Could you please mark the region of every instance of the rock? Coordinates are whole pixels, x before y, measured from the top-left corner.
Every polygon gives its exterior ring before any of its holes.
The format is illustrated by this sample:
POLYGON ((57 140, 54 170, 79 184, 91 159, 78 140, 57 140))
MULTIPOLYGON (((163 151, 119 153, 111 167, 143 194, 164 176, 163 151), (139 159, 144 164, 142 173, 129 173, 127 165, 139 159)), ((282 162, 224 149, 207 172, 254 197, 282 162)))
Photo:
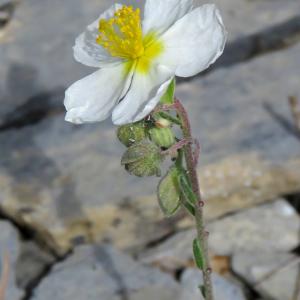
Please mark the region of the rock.
MULTIPOLYGON (((278 200, 272 203, 258 206, 215 221, 208 224, 209 238, 209 244, 212 256, 212 260, 216 265, 214 270, 218 269, 222 272, 217 264, 217 259, 229 257, 235 253, 246 251, 260 252, 272 250, 272 252, 279 251, 288 251, 297 247, 300 241, 299 237, 300 225, 300 218, 292 206, 283 200, 278 200)), ((173 272, 179 269, 193 265, 192 241, 196 236, 196 231, 193 229, 177 233, 166 241, 155 247, 141 253, 139 258, 142 262, 159 266, 163 269, 173 272)))
MULTIPOLYGON (((73 82, 90 73, 93 69, 86 68, 75 62, 72 55, 72 48, 75 37, 105 9, 109 7, 112 2, 108 0, 98 1, 92 0, 87 3, 83 0, 66 1, 52 0, 28 0, 18 1, 18 5, 13 5, 14 14, 8 16, 12 19, 0 34, 0 60, 1 66, 0 75, 3 79, 0 84, 1 109, 0 114, 0 127, 10 123, 16 110, 22 113, 22 119, 28 119, 27 112, 31 111, 30 117, 35 116, 42 110, 44 114, 48 114, 53 110, 63 110, 62 103, 64 96, 63 90, 73 82)), ((299 1, 295 0, 277 1, 264 1, 230 0, 225 2, 221 0, 206 1, 217 3, 221 10, 229 35, 230 42, 284 21, 299 14, 299 1)), ((239 43, 240 48, 244 49, 247 53, 256 46, 252 38, 246 39, 239 43)), ((231 49, 225 55, 229 61, 232 53, 234 57, 238 56, 231 49)), ((13 3, 13 1, 1 0, 0 5, 6 3, 13 3)), ((133 1, 128 0, 121 3, 133 5, 133 1)), ((142 6, 145 1, 138 1, 142 6)))
POLYGON ((0 0, 0 7, 4 5, 12 2, 11 0, 0 0))
POLYGON ((209 241, 210 247, 215 254, 220 255, 230 255, 234 253, 245 251, 270 251, 272 248, 272 252, 279 251, 289 251, 298 246, 299 242, 300 220, 299 216, 292 206, 283 200, 278 200, 273 203, 263 205, 252 208, 209 224, 208 228, 211 233, 209 241))
POLYGON ((153 268, 143 266, 135 262, 129 257, 117 251, 109 246, 82 246, 77 248, 73 254, 63 262, 56 265, 51 272, 44 279, 34 292, 32 300, 46 300, 51 299, 64 300, 75 299, 102 300, 133 299, 137 300, 152 299, 159 299, 166 300, 177 299, 180 289, 178 284, 172 277, 153 268))
MULTIPOLYGON (((292 0, 287 2, 275 1, 270 2, 265 0, 259 1, 248 1, 230 0, 225 2, 221 0, 212 0, 208 2, 216 3, 220 9, 228 32, 228 41, 223 54, 219 60, 209 70, 215 70, 218 68, 246 61, 254 57, 268 52, 277 51, 288 47, 300 41, 300 6, 299 1, 292 0)), ((183 78, 181 81, 187 80, 183 78)))
POLYGON ((231 41, 235 39, 261 31, 276 24, 284 21, 295 16, 299 15, 300 3, 296 0, 289 0, 284 2, 278 1, 273 1, 271 2, 267 0, 256 1, 238 0, 229 0, 225 2, 221 0, 207 0, 202 3, 213 3, 217 5, 221 11, 229 36, 229 40, 231 41))
POLYGON ((112 5, 112 1, 98 1, 94 0, 87 2, 83 0, 64 1, 56 0, 27 0, 18 2, 14 7, 15 12, 11 21, 0 34, 0 60, 1 66, 0 75, 2 79, 0 83, 0 96, 1 100, 0 119, 0 127, 10 122, 16 110, 24 114, 23 119, 27 119, 28 110, 32 111, 30 116, 38 114, 41 110, 45 114, 52 111, 63 110, 62 103, 64 96, 64 89, 73 82, 94 71, 74 61, 72 48, 76 37, 106 9, 112 5))
POLYGON ((279 252, 267 251, 269 252, 249 252, 237 253, 233 256, 232 263, 233 270, 239 275, 241 276, 263 296, 268 299, 270 298, 278 300, 288 300, 293 299, 294 294, 299 283, 299 276, 300 260, 297 256, 290 254, 279 252))
MULTIPOLYGON (((200 168, 200 182, 202 186, 202 192, 206 200, 205 213, 206 220, 213 220, 226 214, 248 208, 261 203, 275 199, 279 196, 289 194, 295 193, 299 190, 300 162, 299 158, 289 160, 284 158, 284 153, 278 154, 278 158, 282 156, 283 162, 275 162, 272 158, 268 159, 264 159, 258 154, 261 150, 258 142, 256 154, 230 155, 226 158, 220 160, 216 158, 216 163, 208 164, 200 168)), ((233 141, 236 145, 236 152, 245 151, 238 146, 239 141, 233 141)), ((210 156, 213 152, 207 152, 200 157, 204 160, 210 156)), ((256 140, 250 141, 249 139, 249 143, 253 143, 253 147, 255 147, 256 140)), ((285 136, 289 141, 289 135, 285 136)), ((245 135, 247 131, 245 128, 245 135)))
POLYGON ((5 295, 5 299, 14 300, 21 300, 24 294, 23 290, 17 287, 16 282, 16 274, 15 267, 20 251, 20 245, 18 232, 8 223, 4 221, 0 221, 0 254, 2 262, 0 264, 0 272, 1 280, 6 281, 5 295), (5 277, 5 274, 8 274, 8 277, 5 277))
POLYGON ((164 270, 174 272, 179 269, 185 268, 194 264, 192 246, 193 241, 196 236, 196 232, 193 228, 192 230, 186 230, 178 233, 173 236, 157 246, 144 251, 140 253, 139 258, 143 263, 150 264, 158 266, 164 270))
MULTIPOLYGON (((214 294, 216 300, 246 300, 246 299, 241 288, 237 285, 216 274, 213 274, 213 278, 214 294)), ((191 299, 198 296, 198 299, 202 299, 199 288, 199 280, 201 282, 201 273, 196 269, 187 269, 183 274, 181 279, 185 294, 183 295, 182 299, 191 299)))
MULTIPOLYGON (((7 129, 0 133, 1 154, 0 161, 0 207, 15 221, 36 231, 38 238, 59 254, 63 254, 75 245, 82 242, 109 240, 121 249, 140 250, 150 243, 171 234, 179 228, 190 228, 193 224, 193 220, 182 215, 171 219, 164 219, 159 210, 156 198, 153 194, 158 179, 138 179, 130 176, 120 167, 120 158, 124 149, 117 141, 114 128, 107 123, 81 126, 74 126, 65 122, 62 114, 54 114, 36 124, 7 129)), ((299 93, 298 74, 298 58, 300 45, 287 50, 262 57, 249 62, 210 73, 207 77, 179 85, 176 93, 184 102, 190 115, 195 134, 200 140, 202 145, 201 166, 200 170, 203 193, 207 202, 205 214, 209 221, 232 212, 274 199, 283 194, 290 194, 300 191, 300 142, 292 128, 292 121, 287 103, 283 100, 291 93, 299 93), (268 109, 263 103, 269 103, 268 109)))
POLYGON ((21 245, 21 250, 16 265, 16 277, 17 285, 21 288, 25 289, 33 285, 48 269, 55 261, 55 258, 49 253, 42 249, 35 243, 31 241, 24 241, 21 245))
POLYGON ((190 115, 194 135, 199 138, 202 146, 201 165, 204 197, 207 198, 208 207, 206 209, 206 216, 218 217, 227 212, 247 207, 285 194, 289 189, 291 193, 299 192, 300 164, 299 158, 300 146, 299 135, 295 129, 287 100, 288 96, 292 94, 298 95, 300 91, 297 81, 299 66, 295 66, 293 57, 297 56, 300 49, 300 44, 283 51, 270 54, 230 68, 220 69, 200 78, 188 83, 180 84, 177 88, 177 97, 183 101, 190 115), (215 167, 205 170, 206 165, 216 162, 215 167), (282 85, 283 77, 286 84, 282 85))

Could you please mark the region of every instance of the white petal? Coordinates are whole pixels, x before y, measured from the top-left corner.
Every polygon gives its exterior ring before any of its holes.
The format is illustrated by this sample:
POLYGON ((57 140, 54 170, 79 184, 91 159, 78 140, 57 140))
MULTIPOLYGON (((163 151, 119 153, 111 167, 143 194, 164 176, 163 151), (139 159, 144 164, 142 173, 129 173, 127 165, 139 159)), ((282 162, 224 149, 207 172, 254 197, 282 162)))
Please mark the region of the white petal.
POLYGON ((170 70, 162 66, 157 65, 157 66, 152 67, 151 71, 147 74, 135 73, 129 90, 124 99, 117 105, 113 111, 112 117, 113 123, 117 125, 121 125, 139 121, 148 115, 156 106, 167 89, 174 75, 170 70))
POLYGON ((99 34, 98 28, 100 19, 107 19, 111 18, 114 14, 116 10, 120 9, 123 6, 119 4, 115 4, 107 10, 94 22, 87 27, 85 32, 78 36, 75 42, 75 46, 73 48, 74 52, 74 56, 77 61, 85 65, 93 67, 101 67, 120 62, 120 58, 112 57, 103 47, 96 43, 96 40, 99 34))
POLYGON ((157 33, 161 33, 168 29, 172 25, 186 14, 192 10, 193 4, 193 0, 160 0, 162 1, 154 0, 147 0, 145 4, 145 8, 143 26, 143 31, 146 35, 148 32, 153 30, 157 33))
POLYGON ((192 76, 208 68, 222 53, 225 46, 227 35, 219 12, 215 5, 207 4, 195 9, 174 24, 161 38, 164 44, 164 51, 162 55, 159 59, 160 63, 165 65, 173 69, 177 76, 186 77, 192 76))
POLYGON ((65 96, 64 104, 67 110, 65 120, 77 124, 97 122, 105 119, 110 115, 113 108, 119 100, 128 90, 132 77, 132 73, 127 76, 124 75, 124 65, 121 64, 110 68, 101 69, 90 75, 76 82, 66 91, 65 96))

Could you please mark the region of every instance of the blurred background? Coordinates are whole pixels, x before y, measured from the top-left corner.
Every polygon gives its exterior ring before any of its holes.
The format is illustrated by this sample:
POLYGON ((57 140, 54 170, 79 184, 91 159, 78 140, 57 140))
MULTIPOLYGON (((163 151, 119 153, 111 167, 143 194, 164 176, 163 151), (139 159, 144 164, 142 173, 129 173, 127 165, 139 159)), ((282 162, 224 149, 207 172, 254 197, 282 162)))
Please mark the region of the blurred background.
MULTIPOLYGON (((172 218, 165 219, 159 209, 155 194, 158 179, 139 179, 129 176, 120 165, 120 158, 125 149, 117 140, 114 127, 109 120, 100 124, 77 126, 65 122, 63 102, 65 89, 73 82, 94 71, 74 61, 72 50, 75 38, 106 9, 112 4, 112 0, 0 0, 0 252, 2 256, 0 294, 0 300, 83 300, 140 300, 201 299, 197 286, 201 277, 193 264, 191 244, 194 237, 193 220, 183 212, 172 218), (6 297, 1 293, 5 289, 6 297)), ((300 113, 300 0, 215 0, 221 11, 229 36, 225 53, 213 67, 205 73, 189 79, 178 79, 176 94, 184 103, 191 117, 194 134, 200 141, 202 149, 199 170, 203 194, 206 200, 205 213, 210 233, 210 246, 217 300, 300 300, 300 113)), ((122 3, 143 6, 143 1, 118 1, 122 3)), ((198 6, 210 1, 195 1, 198 6)))

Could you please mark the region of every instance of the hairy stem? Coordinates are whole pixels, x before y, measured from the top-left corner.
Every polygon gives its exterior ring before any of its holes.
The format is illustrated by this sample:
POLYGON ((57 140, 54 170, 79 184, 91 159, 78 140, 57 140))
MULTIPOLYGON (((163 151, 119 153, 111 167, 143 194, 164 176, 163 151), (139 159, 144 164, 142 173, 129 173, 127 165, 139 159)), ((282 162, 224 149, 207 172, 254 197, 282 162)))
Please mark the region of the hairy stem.
MULTIPOLYGON (((203 275, 204 288, 205 300, 213 300, 213 292, 211 276, 212 271, 210 266, 208 248, 208 233, 205 229, 203 217, 203 209, 204 203, 201 195, 197 172, 196 167, 197 158, 195 158, 191 142, 184 146, 184 153, 187 167, 188 175, 189 176, 194 194, 197 196, 197 200, 195 210, 195 220, 197 232, 197 237, 200 243, 202 249, 204 261, 203 262, 203 267, 202 271, 203 275)), ((182 130, 184 139, 189 141, 193 141, 189 119, 186 110, 178 99, 175 99, 174 106, 182 122, 182 130)))

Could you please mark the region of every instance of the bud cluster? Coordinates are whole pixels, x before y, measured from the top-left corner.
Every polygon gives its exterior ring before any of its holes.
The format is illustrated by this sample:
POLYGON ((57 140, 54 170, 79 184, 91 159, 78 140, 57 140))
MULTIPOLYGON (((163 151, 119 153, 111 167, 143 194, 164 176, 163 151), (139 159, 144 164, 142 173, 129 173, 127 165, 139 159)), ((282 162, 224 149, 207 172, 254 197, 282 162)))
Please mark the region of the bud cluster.
POLYGON ((164 157, 161 150, 165 150, 171 147, 176 141, 174 134, 171 127, 172 123, 167 120, 154 115, 147 119, 134 123, 125 125, 118 128, 117 135, 121 143, 125 145, 127 149, 122 158, 121 163, 130 174, 140 177, 151 176, 161 176, 160 166, 164 157))

